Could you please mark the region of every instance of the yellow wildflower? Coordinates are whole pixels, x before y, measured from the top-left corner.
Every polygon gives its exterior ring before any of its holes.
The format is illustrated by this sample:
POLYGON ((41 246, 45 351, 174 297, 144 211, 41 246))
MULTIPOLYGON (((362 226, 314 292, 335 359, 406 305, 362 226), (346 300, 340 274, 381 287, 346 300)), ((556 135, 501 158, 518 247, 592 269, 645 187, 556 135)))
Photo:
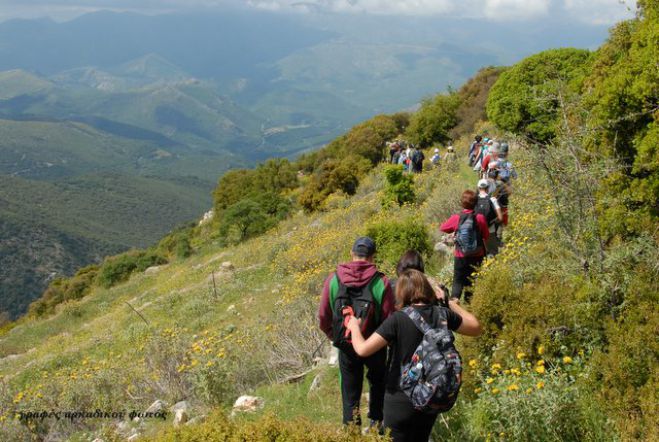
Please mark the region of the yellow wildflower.
POLYGON ((494 379, 490 377, 489 376, 486 380, 487 385, 488 384, 492 384, 494 381, 494 379))
POLYGON ((507 387, 508 392, 509 391, 518 391, 519 389, 518 385, 516 384, 512 384, 507 387))
POLYGON ((572 359, 572 358, 568 356, 564 356, 566 357, 563 357, 563 363, 566 364, 571 364, 573 360, 572 359))
POLYGON ((531 388, 527 388, 525 392, 528 394, 529 394, 534 390, 531 388))
POLYGON ((478 394, 482 392, 482 388, 475 388, 474 391, 474 393, 478 394))
POLYGON ((541 381, 540 381, 536 384, 536 388, 539 389, 543 389, 545 385, 545 383, 541 381))
POLYGON ((468 364, 471 368, 475 368, 477 365, 477 360, 475 359, 471 359, 468 364))
POLYGON ((538 346, 537 351, 538 355, 543 355, 545 352, 545 347, 543 345, 539 345, 541 346, 538 346))
POLYGON ((545 365, 545 361, 543 360, 538 360, 536 364, 538 366, 543 366, 545 365))
POLYGON ((518 360, 521 360, 525 358, 526 357, 525 353, 521 352, 518 352, 516 356, 518 360))
POLYGON ((520 370, 516 368, 512 368, 510 371, 510 373, 516 376, 520 376, 521 375, 521 371, 520 370))
POLYGON ((495 395, 499 393, 501 391, 497 388, 493 388, 492 390, 492 394, 496 394, 495 395))
POLYGON ((536 367, 535 370, 538 374, 544 374, 545 372, 545 367, 542 365, 540 365, 536 367))

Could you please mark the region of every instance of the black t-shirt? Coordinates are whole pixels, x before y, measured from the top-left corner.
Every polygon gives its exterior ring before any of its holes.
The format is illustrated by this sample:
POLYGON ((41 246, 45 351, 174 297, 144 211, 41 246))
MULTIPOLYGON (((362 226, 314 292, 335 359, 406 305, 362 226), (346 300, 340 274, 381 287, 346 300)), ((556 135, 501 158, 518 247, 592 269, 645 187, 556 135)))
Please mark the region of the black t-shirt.
MULTIPOLYGON (((401 366, 408 363, 423 338, 423 334, 405 312, 397 311, 386 319, 375 332, 384 338, 391 345, 388 363, 387 391, 393 393, 399 390, 399 383, 401 366)), ((462 323, 462 317, 456 313, 446 308, 429 305, 414 306, 431 327, 437 328, 442 318, 436 309, 441 309, 445 311, 449 330, 456 330, 462 323)))

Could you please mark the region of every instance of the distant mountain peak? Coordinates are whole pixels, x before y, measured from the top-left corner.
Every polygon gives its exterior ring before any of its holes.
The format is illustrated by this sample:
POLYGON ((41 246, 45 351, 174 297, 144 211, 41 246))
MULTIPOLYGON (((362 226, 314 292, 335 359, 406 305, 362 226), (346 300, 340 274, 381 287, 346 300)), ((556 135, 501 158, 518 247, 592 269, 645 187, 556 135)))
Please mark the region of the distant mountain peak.
POLYGON ((39 76, 21 69, 14 69, 8 71, 0 72, 0 99, 8 99, 22 95, 34 94, 51 88, 54 85, 49 81, 39 76))
POLYGON ((165 58, 155 53, 148 53, 148 54, 123 64, 116 69, 117 73, 129 76, 138 76, 144 78, 163 80, 183 80, 192 77, 179 67, 165 58))

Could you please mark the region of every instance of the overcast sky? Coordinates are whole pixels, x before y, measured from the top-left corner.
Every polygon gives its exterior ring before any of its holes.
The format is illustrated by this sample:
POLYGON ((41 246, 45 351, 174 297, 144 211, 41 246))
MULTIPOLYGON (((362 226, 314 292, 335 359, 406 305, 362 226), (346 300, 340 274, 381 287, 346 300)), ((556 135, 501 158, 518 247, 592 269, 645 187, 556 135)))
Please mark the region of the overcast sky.
POLYGON ((103 9, 109 10, 154 13, 186 11, 197 9, 220 9, 228 6, 282 11, 352 13, 423 15, 440 15, 454 17, 476 17, 494 21, 509 21, 533 19, 540 19, 544 17, 569 15, 590 23, 609 24, 634 15, 629 11, 635 9, 635 0, 0 0, 0 21, 16 18, 50 17, 57 20, 67 20, 82 14, 103 9))

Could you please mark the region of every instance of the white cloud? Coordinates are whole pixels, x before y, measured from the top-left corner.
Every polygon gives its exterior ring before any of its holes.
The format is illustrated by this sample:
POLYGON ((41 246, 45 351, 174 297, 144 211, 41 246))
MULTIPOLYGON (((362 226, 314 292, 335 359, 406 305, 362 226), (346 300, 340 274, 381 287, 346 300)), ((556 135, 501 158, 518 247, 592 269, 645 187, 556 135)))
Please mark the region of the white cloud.
POLYGON ((524 19, 542 16, 548 13, 550 5, 550 0, 484 0, 484 13, 487 18, 498 20, 524 19))
POLYGON ((510 21, 532 19, 555 14, 560 15, 570 15, 587 22, 602 24, 609 24, 633 15, 629 10, 635 9, 635 0, 623 0, 627 5, 621 4, 619 0, 0 0, 0 17, 23 16, 52 16, 99 9, 132 10, 147 12, 155 12, 196 9, 200 8, 209 9, 231 6, 250 7, 274 11, 326 12, 341 13, 360 13, 421 16, 440 15, 451 17, 473 17, 496 21, 510 21))

